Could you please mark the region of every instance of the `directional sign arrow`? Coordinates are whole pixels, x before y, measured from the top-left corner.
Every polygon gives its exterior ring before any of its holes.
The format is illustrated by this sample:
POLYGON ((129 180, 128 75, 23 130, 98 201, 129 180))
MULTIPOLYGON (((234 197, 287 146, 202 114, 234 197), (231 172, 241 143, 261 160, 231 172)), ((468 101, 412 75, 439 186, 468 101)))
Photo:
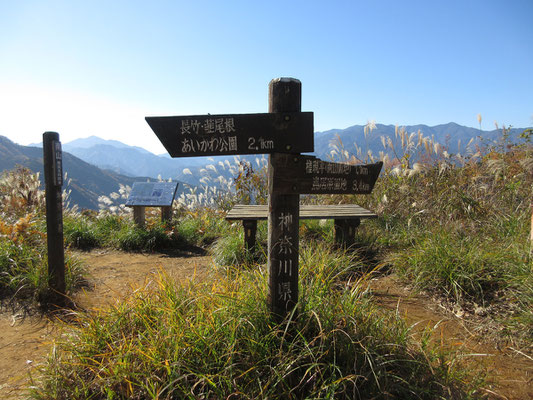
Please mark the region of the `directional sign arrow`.
POLYGON ((313 112, 285 112, 283 113, 205 115, 161 117, 146 117, 147 122, 172 157, 208 156, 219 155, 256 154, 275 153, 293 153, 310 152, 314 150, 313 118, 313 112))
POLYGON ((272 183, 272 188, 280 193, 290 194, 370 194, 381 170, 383 163, 355 165, 327 162, 312 156, 292 155, 282 155, 283 159, 278 166, 283 172, 276 175, 276 179, 272 183))

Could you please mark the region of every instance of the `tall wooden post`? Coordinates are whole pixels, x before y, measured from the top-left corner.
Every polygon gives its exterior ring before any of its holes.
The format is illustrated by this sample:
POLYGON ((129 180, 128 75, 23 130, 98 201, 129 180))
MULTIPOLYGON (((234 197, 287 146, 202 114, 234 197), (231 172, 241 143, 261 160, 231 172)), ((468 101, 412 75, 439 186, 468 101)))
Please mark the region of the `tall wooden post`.
MULTIPOLYGON (((281 320, 289 315, 295 307, 298 301, 298 287, 299 229, 299 194, 281 194, 273 189, 275 181, 283 174, 285 156, 278 153, 272 153, 269 157, 268 172, 269 192, 268 245, 269 287, 268 300, 268 306, 270 311, 277 320, 281 320)), ((271 81, 269 85, 269 113, 292 112, 301 112, 301 81, 291 78, 279 78, 271 81)), ((290 148, 284 149, 290 152, 290 148)), ((290 119, 289 115, 284 117, 290 119)))
POLYGON ((45 132, 43 135, 43 151, 46 205, 47 235, 48 265, 48 280, 51 291, 51 297, 50 301, 59 306, 64 305, 66 299, 65 294, 66 289, 63 235, 62 200, 62 188, 63 178, 61 145, 58 133, 54 132, 45 132))

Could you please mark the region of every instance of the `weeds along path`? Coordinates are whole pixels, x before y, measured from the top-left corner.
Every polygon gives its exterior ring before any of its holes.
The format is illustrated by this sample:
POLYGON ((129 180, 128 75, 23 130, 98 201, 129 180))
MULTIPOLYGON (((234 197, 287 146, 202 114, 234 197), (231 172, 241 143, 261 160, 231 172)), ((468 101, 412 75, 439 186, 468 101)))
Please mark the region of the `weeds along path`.
MULTIPOLYGON (((122 299, 136 289, 150 284, 156 274, 163 272, 178 280, 184 280, 196 277, 201 280, 212 266, 211 257, 201 256, 189 253, 183 253, 171 255, 159 254, 138 254, 107 250, 95 250, 91 252, 77 252, 77 256, 87 265, 90 289, 79 292, 73 299, 79 309, 88 311, 104 307, 122 299)), ((0 311, 0 400, 26 398, 26 389, 30 386, 29 374, 35 365, 42 363, 51 349, 54 338, 59 335, 61 324, 47 318, 7 309, 0 311)))
POLYGON ((533 359, 511 346, 505 346, 479 334, 475 330, 483 331, 482 322, 468 322, 463 319, 444 312, 441 306, 429 296, 415 295, 408 290, 394 275, 387 275, 369 281, 372 293, 378 304, 387 309, 396 311, 409 324, 413 327, 413 333, 419 341, 426 328, 432 329, 430 340, 451 351, 459 351, 463 359, 474 369, 483 368, 486 372, 487 383, 484 387, 489 399, 511 399, 516 400, 533 399, 533 359))
MULTIPOLYGON (((415 296, 397 282, 393 276, 385 276, 370 281, 372 292, 377 302, 386 309, 395 310, 410 324, 414 325, 414 333, 419 339, 424 328, 438 326, 433 330, 432 339, 450 350, 459 349, 473 367, 485 366, 489 378, 494 383, 486 385, 488 399, 533 399, 533 361, 507 347, 500 349, 495 344, 474 334, 472 328, 461 319, 447 316, 429 296, 415 296)), ((133 291, 151 284, 155 275, 162 271, 179 281, 192 278, 203 279, 212 267, 212 258, 186 253, 171 255, 126 253, 109 250, 95 250, 87 253, 78 251, 77 255, 87 266, 91 288, 80 292, 73 299, 81 310, 88 311, 101 308, 120 301, 133 291)), ((30 384, 28 376, 33 367, 42 362, 51 348, 54 339, 59 334, 61 323, 11 310, 3 310, 0 315, 0 399, 19 399, 25 397, 25 390, 30 384)))

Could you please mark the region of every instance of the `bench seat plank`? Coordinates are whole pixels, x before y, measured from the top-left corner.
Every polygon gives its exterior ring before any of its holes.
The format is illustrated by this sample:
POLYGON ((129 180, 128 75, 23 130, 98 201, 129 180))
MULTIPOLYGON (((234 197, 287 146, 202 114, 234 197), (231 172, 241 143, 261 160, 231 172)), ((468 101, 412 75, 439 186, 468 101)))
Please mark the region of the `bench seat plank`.
MULTIPOLYGON (((355 204, 344 204, 340 205, 300 205, 300 219, 350 219, 373 218, 377 218, 376 214, 355 204)), ((268 205, 235 205, 226 215, 226 220, 264 220, 268 219, 268 205)))

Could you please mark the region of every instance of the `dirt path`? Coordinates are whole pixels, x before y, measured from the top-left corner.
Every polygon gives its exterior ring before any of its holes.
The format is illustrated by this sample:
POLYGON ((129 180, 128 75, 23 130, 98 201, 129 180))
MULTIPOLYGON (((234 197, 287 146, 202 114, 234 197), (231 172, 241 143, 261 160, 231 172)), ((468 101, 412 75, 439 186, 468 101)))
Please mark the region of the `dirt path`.
MULTIPOLYGON (((421 332, 426 326, 437 327, 434 331, 433 338, 449 348, 462 348, 473 366, 484 366, 495 382, 485 387, 490 399, 533 399, 533 361, 521 354, 508 348, 499 349, 471 332, 462 319, 448 316, 441 312, 431 299, 412 295, 390 275, 369 282, 376 300, 385 308, 396 310, 411 324, 415 325, 414 333, 421 332)), ((212 258, 190 254, 171 255, 155 254, 135 254, 103 250, 97 250, 89 253, 76 253, 87 265, 90 281, 94 288, 77 294, 73 300, 80 308, 88 310, 104 307, 122 299, 135 289, 149 284, 161 269, 175 279, 180 280, 196 277, 202 279, 212 267, 212 258)), ((35 365, 43 362, 52 345, 54 337, 58 335, 58 325, 47 319, 4 310, 0 316, 0 399, 24 399, 24 391, 29 385, 29 374, 35 365)))
MULTIPOLYGON (((136 254, 103 250, 97 250, 87 253, 77 253, 78 257, 87 264, 91 289, 77 294, 73 300, 79 308, 88 310, 99 308, 120 300, 136 288, 149 284, 158 272, 163 270, 170 276, 180 280, 204 276, 212 266, 212 258, 185 253, 175 256, 160 254, 136 254)), ((14 313, 4 309, 0 314, 0 400, 25 398, 25 392, 29 384, 29 375, 36 364, 43 362, 53 343, 54 338, 59 334, 57 324, 44 317, 26 316, 22 313, 14 313)))
POLYGON ((379 304, 388 309, 395 310, 410 324, 414 326, 414 334, 420 334, 426 327, 433 328, 432 340, 450 350, 461 350, 466 362, 474 368, 484 368, 487 372, 487 385, 485 389, 489 399, 533 399, 533 359, 510 346, 502 346, 472 332, 472 329, 464 319, 443 312, 437 303, 427 296, 414 295, 402 285, 398 281, 395 277, 390 275, 369 281, 373 295, 379 304))

